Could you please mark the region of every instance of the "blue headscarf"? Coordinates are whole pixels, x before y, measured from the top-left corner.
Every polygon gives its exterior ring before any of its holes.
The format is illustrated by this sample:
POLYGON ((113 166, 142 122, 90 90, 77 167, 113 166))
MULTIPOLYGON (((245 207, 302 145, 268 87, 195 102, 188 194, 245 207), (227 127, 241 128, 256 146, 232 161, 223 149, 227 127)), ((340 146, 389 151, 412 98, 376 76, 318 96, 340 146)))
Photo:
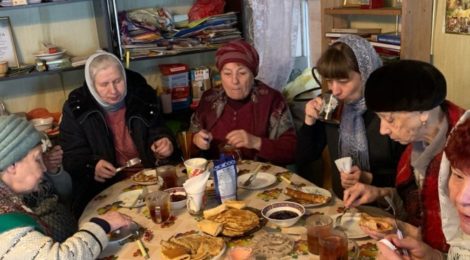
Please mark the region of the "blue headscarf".
POLYGON ((362 94, 360 100, 345 104, 341 117, 339 143, 339 153, 340 157, 345 157, 349 156, 353 159, 353 163, 358 165, 361 170, 369 171, 370 169, 368 146, 364 121, 362 116, 367 109, 365 104, 364 93, 364 89, 365 83, 372 72, 376 69, 382 66, 382 61, 374 49, 368 41, 360 36, 352 35, 346 35, 339 38, 336 42, 341 42, 347 45, 352 49, 357 60, 361 77, 361 90, 362 94))

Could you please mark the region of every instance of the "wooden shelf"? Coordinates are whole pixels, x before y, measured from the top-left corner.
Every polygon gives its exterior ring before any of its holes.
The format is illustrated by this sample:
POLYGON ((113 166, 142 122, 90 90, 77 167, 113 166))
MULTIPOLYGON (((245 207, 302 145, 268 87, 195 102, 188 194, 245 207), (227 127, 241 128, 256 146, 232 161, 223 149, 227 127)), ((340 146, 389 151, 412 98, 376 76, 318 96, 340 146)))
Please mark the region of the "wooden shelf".
POLYGON ((150 56, 136 57, 130 57, 130 61, 136 61, 143 60, 156 59, 169 57, 186 55, 199 53, 212 52, 217 50, 219 48, 217 47, 209 47, 204 49, 198 50, 187 50, 189 51, 180 50, 176 53, 165 54, 161 55, 150 56))
POLYGON ((385 8, 367 9, 353 8, 341 7, 339 8, 326 8, 325 10, 325 14, 338 15, 367 15, 388 16, 400 16, 402 12, 401 13, 401 9, 395 8, 385 8))
POLYGON ((77 2, 90 1, 88 0, 59 0, 61 1, 48 2, 44 2, 33 4, 22 5, 14 6, 10 6, 6 7, 0 6, 0 11, 16 9, 32 8, 37 7, 51 6, 52 5, 63 4, 77 2))
POLYGON ((30 72, 26 72, 19 74, 17 74, 10 76, 8 74, 4 77, 0 77, 0 81, 4 81, 20 79, 25 78, 35 77, 47 75, 57 74, 63 72, 78 70, 82 69, 84 68, 83 64, 82 66, 74 67, 70 67, 62 69, 53 70, 40 72, 34 69, 30 72))

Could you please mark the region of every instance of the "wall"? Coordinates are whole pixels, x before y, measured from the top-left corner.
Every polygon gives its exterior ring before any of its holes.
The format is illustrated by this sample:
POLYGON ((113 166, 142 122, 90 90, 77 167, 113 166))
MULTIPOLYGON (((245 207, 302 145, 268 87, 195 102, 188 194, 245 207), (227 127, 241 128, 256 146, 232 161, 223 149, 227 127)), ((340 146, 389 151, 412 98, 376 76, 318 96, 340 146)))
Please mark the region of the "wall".
MULTIPOLYGON (((68 54, 75 56, 83 56, 88 55, 99 49, 99 45, 92 3, 90 0, 76 3, 57 5, 47 7, 16 9, 0 12, 0 16, 10 16, 12 27, 16 42, 18 57, 22 63, 35 63, 33 53, 39 52, 42 41, 48 41, 66 49, 68 54)), ((60 111, 67 96, 72 90, 82 85, 84 80, 83 69, 66 72, 21 79, 5 81, 0 81, 0 100, 4 101, 9 112, 26 112, 38 107, 45 107, 52 111, 60 111)), ((130 69, 141 72, 153 88, 160 84, 160 75, 158 71, 158 64, 167 63, 186 63, 193 67, 201 65, 210 65, 214 63, 214 52, 203 53, 131 62, 130 69)), ((160 6, 168 6, 171 11, 177 13, 183 13, 187 12, 193 1, 189 0, 180 1, 160 0, 160 6)), ((139 6, 136 5, 137 1, 119 1, 121 9, 132 9, 142 6, 155 7, 155 1, 138 1, 139 6)))
POLYGON ((434 54, 433 61, 434 65, 440 69, 447 79, 448 93, 448 99, 465 108, 470 110, 470 63, 469 59, 470 55, 470 35, 445 34, 444 29, 445 7, 446 1, 439 0, 437 6, 434 39, 434 54))

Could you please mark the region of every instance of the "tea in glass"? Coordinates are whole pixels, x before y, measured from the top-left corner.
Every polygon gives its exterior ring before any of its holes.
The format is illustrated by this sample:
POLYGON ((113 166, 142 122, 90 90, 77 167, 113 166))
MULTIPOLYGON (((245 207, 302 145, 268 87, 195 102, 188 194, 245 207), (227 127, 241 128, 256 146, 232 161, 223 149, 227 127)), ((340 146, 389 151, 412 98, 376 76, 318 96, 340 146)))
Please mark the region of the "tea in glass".
POLYGON ((166 189, 176 187, 178 179, 175 166, 169 165, 164 165, 166 166, 161 166, 156 168, 157 174, 159 176, 163 179, 164 183, 163 184, 162 189, 166 189))
POLYGON ((347 235, 342 231, 335 229, 331 229, 328 235, 323 236, 319 237, 319 241, 320 257, 321 260, 348 260, 348 242, 347 235))
POLYGON ((333 221, 331 217, 324 215, 313 215, 307 218, 307 237, 308 249, 310 253, 317 255, 319 254, 319 236, 323 236, 328 234, 332 228, 333 221))
POLYGON ((166 192, 162 191, 155 191, 146 195, 145 199, 152 221, 157 224, 165 222, 169 219, 171 215, 171 211, 170 194, 166 192))

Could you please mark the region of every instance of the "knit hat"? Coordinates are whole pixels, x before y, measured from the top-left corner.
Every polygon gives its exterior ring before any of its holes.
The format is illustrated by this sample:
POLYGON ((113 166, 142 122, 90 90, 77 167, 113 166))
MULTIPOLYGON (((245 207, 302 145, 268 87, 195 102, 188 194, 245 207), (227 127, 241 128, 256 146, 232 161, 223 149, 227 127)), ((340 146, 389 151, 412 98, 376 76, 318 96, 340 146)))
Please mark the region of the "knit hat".
POLYGON ((430 110, 443 103, 446 96, 446 81, 442 73, 432 65, 426 62, 411 60, 401 60, 386 65, 374 71, 367 80, 365 90, 366 107, 375 112, 412 111, 425 111, 430 110))
POLYGON ((3 170, 9 166, 19 161, 27 155, 29 151, 40 143, 42 137, 41 133, 36 130, 31 123, 15 115, 10 115, 6 116, 0 116, 0 170, 3 170))
POLYGON ((217 50, 216 55, 216 65, 219 71, 221 71, 224 65, 227 63, 233 62, 240 63, 248 67, 255 77, 258 73, 259 61, 259 57, 258 53, 255 48, 246 42, 242 40, 236 40, 228 43, 223 46, 217 50))

